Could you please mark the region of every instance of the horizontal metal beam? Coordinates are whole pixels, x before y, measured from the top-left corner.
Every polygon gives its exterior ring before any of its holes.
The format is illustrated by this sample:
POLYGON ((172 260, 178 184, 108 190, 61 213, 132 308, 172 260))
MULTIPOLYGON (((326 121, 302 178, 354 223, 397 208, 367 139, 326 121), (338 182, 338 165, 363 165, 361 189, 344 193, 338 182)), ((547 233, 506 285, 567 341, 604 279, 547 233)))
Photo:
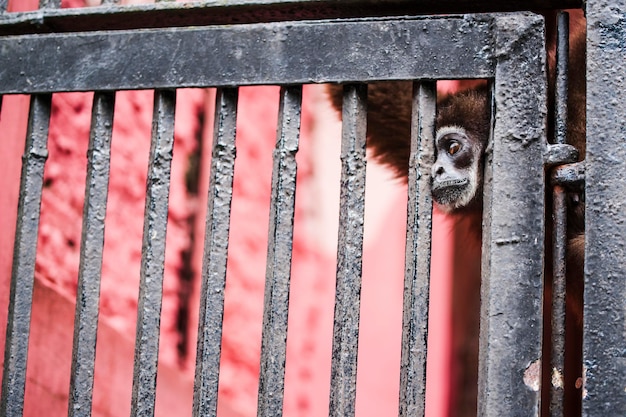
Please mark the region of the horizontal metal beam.
POLYGON ((508 1, 474 0, 307 0, 303 1, 257 0, 238 0, 222 1, 214 0, 201 2, 187 3, 164 2, 156 4, 150 4, 119 6, 110 5, 94 8, 77 8, 19 13, 8 13, 0 16, 0 35, 38 33, 155 28, 227 24, 255 23, 295 20, 436 14, 499 12, 572 8, 582 7, 582 0, 512 0, 508 1))
POLYGON ((408 79, 485 78, 493 76, 492 42, 491 15, 480 15, 396 20, 370 20, 266 23, 249 25, 57 34, 15 36, 0 38, 0 94, 24 94, 43 92, 138 89, 304 83, 408 79))

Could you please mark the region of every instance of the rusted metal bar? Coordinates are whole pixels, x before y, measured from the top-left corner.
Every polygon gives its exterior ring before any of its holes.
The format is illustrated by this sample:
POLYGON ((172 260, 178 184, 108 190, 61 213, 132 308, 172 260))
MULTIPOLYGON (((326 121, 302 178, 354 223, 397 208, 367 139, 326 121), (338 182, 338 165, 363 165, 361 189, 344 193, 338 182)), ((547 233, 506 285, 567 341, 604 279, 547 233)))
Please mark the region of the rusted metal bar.
POLYGON ((181 27, 286 21, 377 17, 381 16, 401 18, 405 16, 516 11, 579 8, 583 6, 583 0, 511 0, 506 2, 485 0, 351 0, 306 0, 302 1, 282 0, 231 0, 224 2, 210 0, 179 3, 167 2, 156 4, 140 4, 88 9, 75 8, 24 13, 10 13, 0 18, 0 35, 57 32, 111 30, 122 30, 150 28, 181 27))
POLYGON ((350 417, 355 415, 356 379, 360 308, 365 191, 366 169, 366 155, 365 151, 366 135, 367 85, 356 85, 351 84, 344 87, 342 119, 343 120, 341 153, 342 167, 340 201, 336 292, 331 373, 331 384, 329 417, 350 417))
MULTIPOLYGON (((567 210, 565 189, 557 184, 553 189, 552 195, 553 201, 553 234, 552 238, 553 252, 552 294, 551 307, 551 349, 550 372, 550 416, 555 417, 562 417, 564 408, 564 369, 565 347, 565 328, 566 312, 565 308, 566 286, 567 228, 567 210)), ((561 12, 557 17, 556 73, 554 111, 554 136, 556 144, 566 144, 567 122, 568 109, 567 104, 568 92, 569 14, 561 12)))
POLYGON ((565 312, 566 279, 567 231, 567 217, 566 194, 562 186, 555 185, 552 192, 553 204, 553 234, 552 238, 553 252, 553 264, 551 328, 550 397, 550 413, 551 417, 563 416, 565 337, 565 312))
POLYGON ((573 188, 584 189, 585 181, 586 163, 581 161, 582 162, 570 163, 566 164, 555 168, 552 173, 552 183, 565 186, 567 188, 573 188))
POLYGON ((93 100, 92 115, 92 123, 88 153, 86 188, 84 204, 76 307, 75 312, 72 363, 70 382, 68 417, 91 417, 93 383, 100 294, 100 288, 106 212, 108 191, 115 93, 96 93, 93 100))
POLYGON ((434 143, 436 108, 436 83, 432 81, 423 81, 414 85, 411 139, 411 156, 409 162, 409 177, 408 184, 409 192, 405 263, 403 322, 399 413, 400 417, 417 416, 424 416, 425 410, 426 364, 428 320, 432 217, 432 199, 430 191, 431 167, 434 162, 434 143))
POLYGON ((51 105, 51 95, 36 95, 31 97, 30 110, 26 143, 21 175, 20 192, 14 249, 4 358, 2 384, 2 397, 0 403, 0 415, 4 417, 21 417, 23 412, 31 312, 37 247, 44 168, 45 162, 48 156, 47 144, 51 105))
POLYGON ((490 16, 458 16, 454 17, 417 18, 405 20, 381 20, 334 22, 290 22, 250 25, 201 27, 180 29, 174 28, 129 32, 106 32, 9 37, 0 38, 0 94, 42 92, 169 88, 271 84, 285 85, 318 82, 369 81, 426 78, 490 78, 494 73, 490 16), (63 76, 59 76, 59 65, 63 66, 63 76), (431 38, 425 35, 450 34, 431 38))
POLYGON ((544 163, 548 169, 549 168, 565 164, 575 163, 578 159, 579 154, 578 150, 574 146, 566 144, 553 144, 549 143, 546 150, 546 154, 544 156, 544 163))
POLYGON ((626 151, 623 144, 626 133, 626 80, 623 76, 623 70, 626 66, 626 0, 587 0, 586 14, 587 20, 587 140, 585 196, 585 267, 583 327, 583 416, 626 416, 626 278, 626 248, 623 243, 626 232, 626 151))
POLYGON ((238 89, 217 89, 216 98, 210 180, 205 231, 205 246, 203 260, 202 285, 200 296, 200 310, 194 391, 193 416, 217 416, 217 400, 224 306, 224 296, 229 238, 231 204, 232 200, 234 168, 236 153, 235 143, 238 95, 238 89))
POLYGON ((137 324, 135 343, 135 349, 131 411, 131 417, 153 417, 155 402, 160 329, 166 235, 171 165, 174 141, 174 121, 176 92, 169 90, 155 91, 151 144, 145 208, 137 324))
POLYGON ((281 87, 279 119, 273 165, 269 231, 265 289, 260 373, 257 417, 272 417, 282 415, 283 402, 289 296, 289 287, 291 268, 296 185, 296 153, 298 149, 301 114, 302 86, 281 87))
POLYGON ((557 34, 556 57, 556 66, 555 70, 556 74, 555 85, 555 107, 554 111, 555 129, 554 136, 556 144, 567 144, 567 126, 568 104, 567 100, 568 96, 569 49, 569 14, 565 12, 560 12, 557 16, 557 34))
POLYGON ((543 151, 546 141, 546 124, 545 101, 547 94, 545 63, 544 23, 541 17, 529 14, 502 15, 495 18, 495 46, 497 59, 496 78, 494 83, 495 121, 492 144, 487 155, 484 185, 483 247, 478 397, 478 416, 536 416, 539 412, 541 378, 542 312, 544 257, 544 181, 543 151))

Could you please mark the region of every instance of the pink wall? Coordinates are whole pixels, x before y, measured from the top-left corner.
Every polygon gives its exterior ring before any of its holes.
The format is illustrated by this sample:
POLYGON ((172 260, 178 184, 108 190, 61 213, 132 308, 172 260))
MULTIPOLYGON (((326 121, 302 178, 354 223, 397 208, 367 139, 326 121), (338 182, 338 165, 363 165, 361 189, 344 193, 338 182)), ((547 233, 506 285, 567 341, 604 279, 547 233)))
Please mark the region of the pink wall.
MULTIPOLYGON (((44 397, 63 415, 67 407, 71 341, 85 175, 85 159, 90 119, 91 94, 55 94, 49 140, 50 156, 46 167, 36 273, 36 283, 27 385, 27 415, 40 415, 44 397)), ((240 89, 236 168, 228 266, 220 388, 221 415, 255 415, 258 378, 271 171, 278 103, 277 87, 248 87, 240 89)), ((102 285, 101 316, 97 355, 94 412, 99 415, 125 415, 130 404, 130 388, 143 213, 152 103, 152 92, 123 92, 117 94, 102 285)), ((202 249, 212 124, 213 91, 186 90, 178 92, 175 155, 172 172, 160 353, 162 369, 159 378, 158 409, 159 415, 186 415, 190 414, 202 249), (199 194, 190 193, 184 184, 190 158, 198 149, 197 136, 203 137, 199 194), (190 265, 193 281, 185 282, 180 271, 190 265), (179 312, 187 307, 190 312, 188 325, 180 321, 179 312), (192 252, 192 264, 184 265, 184 253, 192 252), (186 352, 181 351, 181 339, 189 344, 186 352)), ((328 414, 328 402, 336 251, 324 247, 315 236, 323 223, 318 208, 322 199, 336 199, 332 186, 323 185, 319 194, 319 178, 326 166, 316 162, 315 130, 334 121, 319 113, 326 104, 320 87, 306 86, 304 92, 292 274, 285 398, 285 416, 320 416, 328 414)), ((397 413, 406 209, 406 189, 390 179, 381 186, 389 189, 386 204, 376 209, 378 220, 368 218, 367 226, 364 259, 357 406, 358 416, 392 415, 397 413)), ((434 217, 433 262, 429 347, 428 416, 446 416, 450 396, 451 320, 451 267, 454 253, 448 242, 452 234, 450 221, 437 213, 434 217)), ((5 97, 0 122, 0 293, 0 310, 6 313, 20 170, 28 105, 27 97, 5 97)), ((0 347, 4 346, 5 313, 0 313, 0 347)), ((38 3, 34 1, 10 1, 13 10, 38 3)), ((329 159, 338 160, 338 154, 323 150, 329 159)), ((376 200, 376 193, 368 190, 368 200, 376 200)), ((77 6, 80 2, 71 0, 63 5, 77 6)))

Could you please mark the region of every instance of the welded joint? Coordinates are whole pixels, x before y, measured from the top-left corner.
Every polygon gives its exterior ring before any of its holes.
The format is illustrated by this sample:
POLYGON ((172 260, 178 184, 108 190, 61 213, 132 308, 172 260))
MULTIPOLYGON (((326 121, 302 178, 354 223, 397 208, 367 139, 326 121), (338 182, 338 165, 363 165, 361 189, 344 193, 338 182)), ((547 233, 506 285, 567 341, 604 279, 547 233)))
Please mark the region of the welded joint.
POLYGON ((585 182, 585 161, 562 165, 557 167, 552 170, 551 181, 553 185, 562 185, 568 188, 578 189, 579 190, 584 188, 585 182))
POLYGON ((567 144, 549 144, 546 151, 544 155, 544 163, 547 168, 550 168, 555 166, 573 163, 578 160, 578 150, 574 146, 567 144))

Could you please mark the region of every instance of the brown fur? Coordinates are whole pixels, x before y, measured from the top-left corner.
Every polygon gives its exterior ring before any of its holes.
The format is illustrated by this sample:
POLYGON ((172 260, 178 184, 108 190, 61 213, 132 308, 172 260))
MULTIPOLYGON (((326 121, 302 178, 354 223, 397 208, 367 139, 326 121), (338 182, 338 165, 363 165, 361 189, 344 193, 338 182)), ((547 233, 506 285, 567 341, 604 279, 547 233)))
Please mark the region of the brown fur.
MULTIPOLYGON (((367 146, 378 161, 394 170, 398 177, 406 180, 408 173, 408 159, 410 151, 410 128, 411 116, 412 82, 408 81, 390 81, 388 82, 378 82, 368 87, 367 146), (393 100, 388 99, 393 96, 393 100)), ((342 107, 343 86, 338 84, 328 85, 330 97, 334 107, 340 111, 342 107)))
MULTIPOLYGON (((412 81, 387 81, 371 84, 368 89, 367 142, 368 147, 377 161, 390 167, 395 173, 397 177, 406 181, 408 176, 408 160, 410 151, 411 106, 412 98, 412 81)), ((438 101, 437 128, 444 121, 448 124, 463 125, 466 129, 479 135, 487 134, 489 122, 489 105, 487 101, 487 90, 483 81, 477 89, 467 90, 458 94, 448 95, 438 101), (455 107, 461 109, 464 114, 471 114, 477 116, 468 123, 455 107)), ((334 107, 338 110, 342 109, 343 85, 332 84, 328 86, 329 96, 334 107)), ((476 85, 474 81, 468 85, 476 85)))

